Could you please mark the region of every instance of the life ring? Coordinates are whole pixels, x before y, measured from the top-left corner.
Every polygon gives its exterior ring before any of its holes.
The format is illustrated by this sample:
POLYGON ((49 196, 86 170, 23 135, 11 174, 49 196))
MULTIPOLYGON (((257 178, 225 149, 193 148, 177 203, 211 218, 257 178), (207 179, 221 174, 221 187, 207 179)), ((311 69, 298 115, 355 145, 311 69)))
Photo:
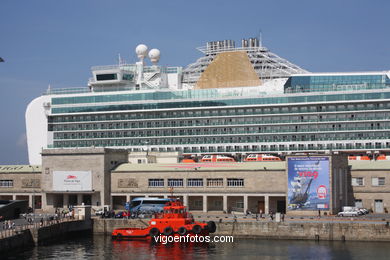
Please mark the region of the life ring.
POLYGON ((216 230, 216 225, 214 221, 209 221, 207 224, 207 228, 210 233, 214 233, 216 230))
POLYGON ((160 232, 158 228, 154 227, 155 228, 150 229, 149 234, 151 237, 156 237, 161 234, 160 233, 160 232))
POLYGON ((173 230, 172 227, 169 226, 165 228, 163 232, 163 233, 165 236, 169 236, 173 234, 173 230))
POLYGON ((177 232, 179 235, 183 236, 187 234, 187 229, 183 226, 179 228, 177 232))
POLYGON ((192 232, 196 234, 200 234, 202 231, 202 227, 199 225, 194 225, 192 229, 192 232))

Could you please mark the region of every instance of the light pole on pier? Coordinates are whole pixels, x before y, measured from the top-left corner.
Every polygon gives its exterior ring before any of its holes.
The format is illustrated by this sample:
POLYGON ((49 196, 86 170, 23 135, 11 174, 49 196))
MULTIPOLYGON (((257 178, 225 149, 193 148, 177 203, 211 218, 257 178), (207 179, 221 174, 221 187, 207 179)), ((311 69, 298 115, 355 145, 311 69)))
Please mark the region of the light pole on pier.
MULTIPOLYGON (((33 190, 32 203, 32 209, 33 217, 35 220, 35 187, 34 187, 35 185, 33 180, 32 185, 33 190)), ((31 165, 28 166, 31 167, 32 171, 33 176, 35 172, 34 171, 34 167, 31 165)))

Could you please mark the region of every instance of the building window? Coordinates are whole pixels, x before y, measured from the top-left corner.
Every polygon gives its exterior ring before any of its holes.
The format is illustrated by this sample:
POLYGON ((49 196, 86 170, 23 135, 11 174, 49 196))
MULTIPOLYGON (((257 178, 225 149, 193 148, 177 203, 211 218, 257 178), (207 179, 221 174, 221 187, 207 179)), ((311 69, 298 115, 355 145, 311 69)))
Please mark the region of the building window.
POLYGON ((168 187, 183 187, 183 179, 168 179, 168 187))
POLYGON ((13 187, 13 180, 0 180, 0 187, 13 187))
POLYGON ((244 179, 232 178, 228 178, 227 181, 227 186, 230 187, 243 187, 244 185, 244 179))
POLYGON ((361 199, 355 199, 355 207, 359 208, 363 208, 363 204, 361 199))
POLYGON ((164 187, 164 179, 149 179, 148 182, 149 183, 149 187, 164 187))
POLYGON ((198 208, 203 206, 203 201, 201 200, 195 200, 194 202, 194 206, 198 208))
POLYGON ((237 201, 236 203, 236 207, 240 209, 243 209, 244 207, 244 202, 242 201, 237 201))
POLYGON ((362 177, 354 177, 356 178, 352 178, 352 186, 363 186, 364 184, 364 178, 362 177))
POLYGON ((372 178, 372 186, 384 186, 385 184, 385 177, 376 177, 372 178))
POLYGON ((207 186, 210 187, 223 187, 223 179, 221 178, 208 178, 207 181, 207 186))
POLYGON ((202 187, 203 185, 203 179, 199 178, 195 179, 188 179, 187 182, 187 186, 190 187, 202 187))

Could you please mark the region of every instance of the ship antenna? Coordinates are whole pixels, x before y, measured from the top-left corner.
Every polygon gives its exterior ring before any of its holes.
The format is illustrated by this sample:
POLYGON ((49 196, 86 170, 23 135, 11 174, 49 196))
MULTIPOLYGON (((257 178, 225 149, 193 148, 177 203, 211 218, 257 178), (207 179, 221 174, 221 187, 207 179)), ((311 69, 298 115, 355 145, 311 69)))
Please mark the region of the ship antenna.
POLYGON ((259 33, 259 47, 262 47, 262 31, 260 28, 259 33))
POLYGON ((120 53, 118 53, 118 64, 121 65, 122 65, 122 59, 120 53))

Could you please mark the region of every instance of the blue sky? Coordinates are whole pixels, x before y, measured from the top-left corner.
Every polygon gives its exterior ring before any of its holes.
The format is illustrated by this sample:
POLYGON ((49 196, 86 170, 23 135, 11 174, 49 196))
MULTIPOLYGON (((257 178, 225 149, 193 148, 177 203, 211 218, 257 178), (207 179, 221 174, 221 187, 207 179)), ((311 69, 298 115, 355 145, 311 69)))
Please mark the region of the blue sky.
POLYGON ((240 43, 241 38, 257 36, 259 31, 262 31, 264 45, 277 54, 312 72, 333 71, 357 71, 390 70, 390 20, 388 16, 390 1, 380 0, 365 1, 353 0, 301 1, 297 0, 251 1, 207 0, 188 1, 168 0, 164 1, 96 0, 70 0, 64 1, 42 0, 0 0, 0 56, 6 61, 0 64, 0 164, 16 164, 27 163, 27 156, 24 115, 27 104, 46 90, 49 84, 54 88, 85 86, 90 75, 90 66, 116 64, 118 52, 128 62, 135 61, 134 47, 143 42, 151 48, 161 49, 160 65, 185 66, 202 55, 195 48, 203 45, 208 41, 230 39, 240 43))

